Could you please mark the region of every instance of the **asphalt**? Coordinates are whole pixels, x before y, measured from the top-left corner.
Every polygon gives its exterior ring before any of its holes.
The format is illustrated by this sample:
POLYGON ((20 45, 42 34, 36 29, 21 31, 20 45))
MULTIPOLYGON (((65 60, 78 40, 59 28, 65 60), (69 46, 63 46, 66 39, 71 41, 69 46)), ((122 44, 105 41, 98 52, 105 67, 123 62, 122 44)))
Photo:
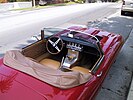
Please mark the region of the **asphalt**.
MULTIPOLYGON (((120 34, 122 35, 125 41, 125 42, 119 54, 116 59, 116 61, 112 66, 106 78, 103 83, 98 95, 97 94, 96 100, 126 100, 129 93, 131 96, 132 86, 131 87, 130 92, 129 89, 132 79, 133 65, 133 58, 132 60, 133 54, 133 30, 132 32, 133 26, 133 20, 132 16, 120 16, 120 12, 118 12, 118 14, 109 18, 105 19, 101 22, 101 21, 97 23, 94 24, 95 27, 98 27, 107 31, 115 33, 120 34)), ((128 97, 132 99, 129 100, 133 100, 132 97, 128 97)))
MULTIPOLYGON (((119 33, 124 37, 125 43, 120 53, 117 58, 115 63, 112 66, 100 90, 98 96, 97 94, 96 100, 126 100, 124 99, 133 100, 133 83, 131 82, 132 78, 133 67, 133 58, 132 60, 133 54, 133 34, 133 18, 129 16, 129 17, 124 16, 120 16, 120 11, 117 15, 119 16, 115 16, 108 18, 106 18, 102 21, 97 21, 99 20, 92 22, 88 22, 88 26, 91 27, 98 27, 104 30, 115 33, 119 33), (93 25, 95 26, 90 26, 93 25)), ((77 19, 78 20, 77 18, 76 21, 70 22, 71 23, 76 23, 77 25, 77 19)), ((25 46, 25 45, 20 44, 22 45, 19 47, 25 46)), ((79 25, 81 22, 78 23, 79 25)), ((33 41, 31 40, 32 41, 27 41, 29 42, 33 41)), ((102 16, 101 20, 103 18, 102 16)), ((19 42, 21 43, 21 41, 19 42)))
MULTIPOLYGON (((127 100, 133 100, 133 76, 132 74, 132 79, 130 87, 127 98, 127 100)), ((133 29, 130 34, 129 39, 128 38, 127 42, 130 47, 131 52, 133 52, 133 29)), ((131 69, 132 71, 133 73, 133 69, 131 69)), ((133 56, 133 54, 130 55, 133 56)), ((132 65, 133 67, 133 64, 132 65)))

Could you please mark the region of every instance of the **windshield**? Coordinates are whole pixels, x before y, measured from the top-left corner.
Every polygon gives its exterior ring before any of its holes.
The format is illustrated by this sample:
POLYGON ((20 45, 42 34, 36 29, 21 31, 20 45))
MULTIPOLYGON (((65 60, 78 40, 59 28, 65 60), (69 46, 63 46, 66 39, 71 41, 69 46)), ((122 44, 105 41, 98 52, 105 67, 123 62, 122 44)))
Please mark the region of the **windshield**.
POLYGON ((88 37, 89 40, 89 36, 92 39, 92 38, 97 41, 96 42, 99 42, 99 40, 95 36, 92 35, 87 33, 81 32, 81 31, 72 30, 72 29, 63 29, 63 28, 44 28, 43 30, 44 30, 44 38, 46 38, 52 35, 53 35, 61 32, 62 33, 62 32, 65 33, 64 35, 67 35, 68 33, 72 33, 74 35, 75 33, 80 33, 80 34, 77 35, 79 37, 78 35, 81 35, 81 33, 84 34, 85 37, 88 37), (73 32, 73 33, 72 32, 73 32))
POLYGON ((60 32, 66 29, 58 28, 44 28, 44 35, 45 33, 44 38, 46 38, 50 36, 60 32))

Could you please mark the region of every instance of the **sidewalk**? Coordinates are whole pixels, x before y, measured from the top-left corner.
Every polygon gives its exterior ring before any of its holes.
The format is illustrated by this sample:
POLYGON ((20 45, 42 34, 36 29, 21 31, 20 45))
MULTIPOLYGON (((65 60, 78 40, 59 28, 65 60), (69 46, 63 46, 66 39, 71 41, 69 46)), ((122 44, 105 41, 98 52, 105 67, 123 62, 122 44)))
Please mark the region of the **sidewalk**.
MULTIPOLYGON (((130 87, 129 92, 127 98, 127 100, 133 100, 133 78, 132 78, 130 87)), ((133 28, 129 36, 129 38, 128 40, 130 40, 130 41, 132 45, 128 45, 131 47, 132 54, 133 52, 133 38, 132 40, 133 36, 133 28)), ((128 42, 129 41, 127 41, 127 42, 128 42)), ((132 66, 133 66, 133 65, 132 64, 132 66)))
POLYGON ((133 100, 133 80, 132 78, 130 89, 128 95, 127 100, 133 100))

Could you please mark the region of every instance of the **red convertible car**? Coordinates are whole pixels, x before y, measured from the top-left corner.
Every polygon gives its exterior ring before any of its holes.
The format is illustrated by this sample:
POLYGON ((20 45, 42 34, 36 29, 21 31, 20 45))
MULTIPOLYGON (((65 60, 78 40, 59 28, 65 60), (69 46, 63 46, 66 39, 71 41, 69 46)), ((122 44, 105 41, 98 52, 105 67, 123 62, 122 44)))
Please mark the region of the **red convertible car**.
POLYGON ((107 32, 99 29, 91 28, 85 28, 77 26, 73 26, 66 29, 56 28, 44 28, 41 32, 41 39, 32 44, 25 47, 20 50, 15 50, 7 51, 3 58, 0 61, 0 100, 93 100, 96 95, 111 66, 113 63, 123 44, 123 40, 122 36, 107 32))

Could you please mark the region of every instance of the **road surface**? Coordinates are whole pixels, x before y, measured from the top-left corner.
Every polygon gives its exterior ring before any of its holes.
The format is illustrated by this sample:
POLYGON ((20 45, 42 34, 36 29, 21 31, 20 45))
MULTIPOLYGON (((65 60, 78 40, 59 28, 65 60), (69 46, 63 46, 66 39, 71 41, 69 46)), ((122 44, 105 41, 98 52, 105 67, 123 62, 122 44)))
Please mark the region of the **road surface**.
POLYGON ((2 25, 0 28, 0 57, 1 55, 2 57, 6 50, 13 49, 18 49, 23 47, 30 43, 35 41, 35 39, 31 39, 30 37, 40 32, 40 29, 47 26, 52 26, 67 27, 71 25, 86 25, 89 27, 98 27, 110 32, 114 32, 115 33, 120 34, 124 37, 125 43, 121 51, 116 60, 116 61, 111 68, 97 96, 96 95, 96 100, 124 100, 126 99, 132 75, 133 67, 132 69, 133 62, 132 58, 133 54, 133 46, 133 42, 131 38, 133 35, 133 31, 131 34, 131 32, 133 28, 133 17, 129 16, 121 16, 120 14, 120 10, 121 4, 119 3, 99 3, 97 4, 91 4, 77 5, 66 7, 61 7, 45 9, 34 11, 23 12, 13 13, 6 15, 0 15, 0 25, 2 25))
MULTIPOLYGON (((97 3, 93 4, 81 4, 77 5, 60 7, 44 9, 32 11, 14 13, 10 12, 5 14, 0 14, 0 26, 1 24, 0 31, 0 45, 1 57, 7 49, 13 48, 11 47, 17 44, 15 43, 20 43, 25 39, 30 37, 33 35, 38 34, 43 27, 54 26, 63 26, 74 24, 82 24, 87 25, 87 22, 90 21, 94 21, 97 19, 99 20, 110 15, 110 14, 114 13, 118 10, 116 7, 116 6, 120 6, 120 4, 106 3, 97 3), (65 25, 64 24, 65 22, 65 25)), ((22 45, 21 47, 24 45, 20 44, 22 45)))

